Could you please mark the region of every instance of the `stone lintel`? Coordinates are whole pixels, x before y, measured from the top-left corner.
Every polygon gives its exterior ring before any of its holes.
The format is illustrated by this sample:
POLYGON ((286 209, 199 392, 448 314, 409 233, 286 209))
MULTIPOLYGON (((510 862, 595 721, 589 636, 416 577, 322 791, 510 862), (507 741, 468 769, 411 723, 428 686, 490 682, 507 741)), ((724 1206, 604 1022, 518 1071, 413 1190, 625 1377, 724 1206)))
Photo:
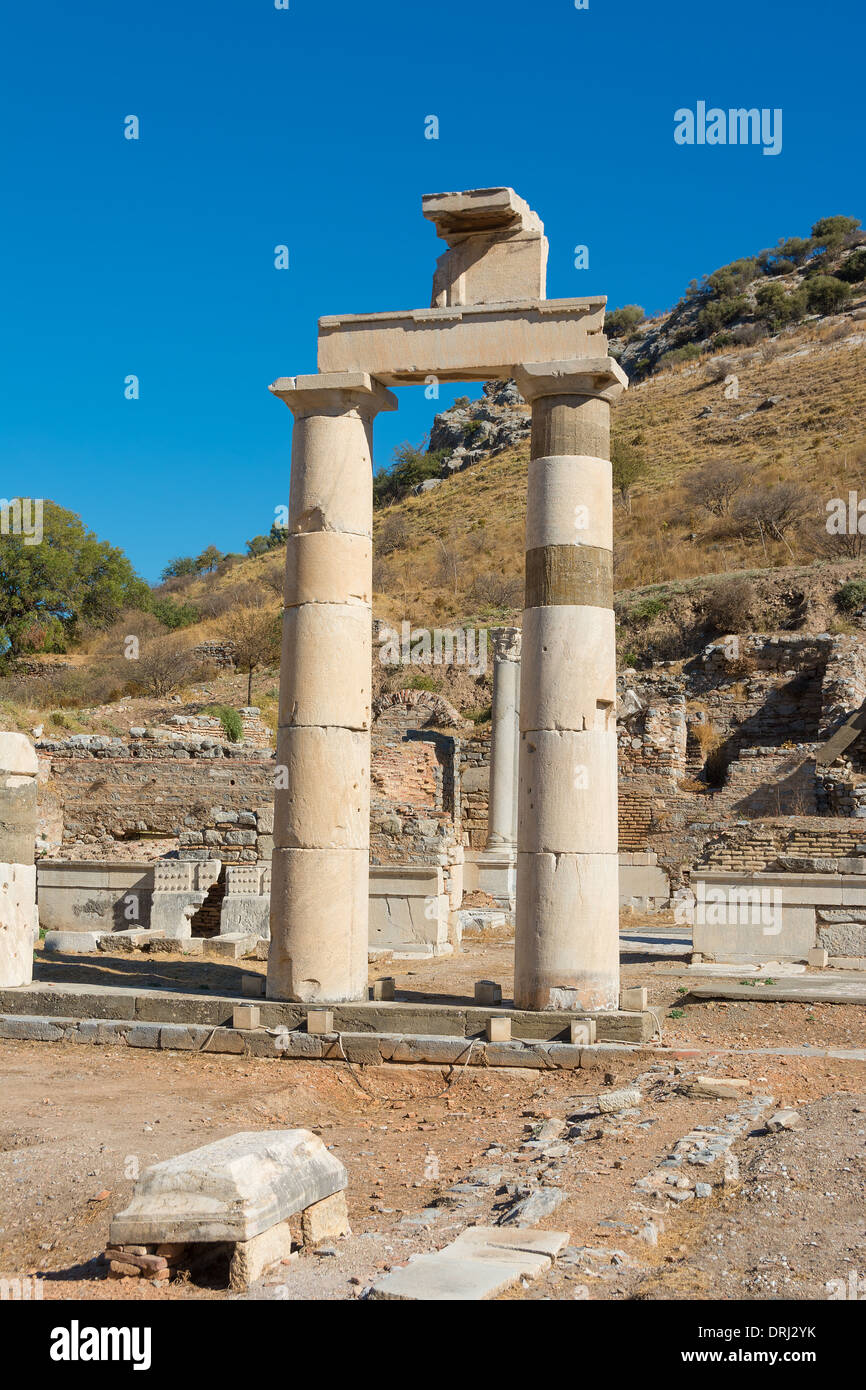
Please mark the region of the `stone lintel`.
POLYGON ((268 387, 269 391, 288 406, 298 418, 309 415, 339 413, 353 408, 370 415, 383 411, 395 411, 398 407, 398 400, 380 381, 363 371, 347 371, 310 374, 293 377, 280 377, 268 387))
POLYGON ((555 364, 572 359, 606 360, 607 340, 603 332, 606 298, 552 300, 526 298, 381 313, 325 316, 319 320, 318 366, 323 374, 369 372, 382 384, 390 387, 425 382, 431 375, 441 381, 474 381, 511 377, 522 362, 546 362, 555 364))
POLYGON ((614 402, 628 386, 628 378, 614 358, 587 356, 566 361, 536 362, 525 362, 515 370, 514 375, 519 391, 529 403, 543 397, 577 396, 601 399, 614 402))

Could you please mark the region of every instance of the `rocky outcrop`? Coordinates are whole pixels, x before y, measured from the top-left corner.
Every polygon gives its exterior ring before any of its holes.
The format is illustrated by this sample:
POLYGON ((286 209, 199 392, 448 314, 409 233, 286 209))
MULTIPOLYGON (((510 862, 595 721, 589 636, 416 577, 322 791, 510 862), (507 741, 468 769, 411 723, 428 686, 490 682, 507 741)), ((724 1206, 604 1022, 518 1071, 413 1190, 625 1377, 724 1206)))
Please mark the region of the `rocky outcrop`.
POLYGON ((514 382, 507 380, 484 382, 484 397, 470 403, 465 397, 449 410, 436 415, 431 431, 429 452, 448 451, 442 466, 443 477, 472 465, 483 458, 520 444, 528 438, 531 423, 529 411, 514 382))

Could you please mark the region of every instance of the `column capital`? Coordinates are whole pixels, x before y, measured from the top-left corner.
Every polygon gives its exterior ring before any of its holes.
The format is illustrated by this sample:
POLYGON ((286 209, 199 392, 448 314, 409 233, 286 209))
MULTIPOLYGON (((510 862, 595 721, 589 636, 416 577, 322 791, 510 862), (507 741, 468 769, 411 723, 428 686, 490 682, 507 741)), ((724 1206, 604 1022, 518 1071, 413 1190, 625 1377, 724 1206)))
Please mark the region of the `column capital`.
POLYGON ((579 396, 614 402, 628 387, 628 377, 613 357, 578 358, 565 361, 542 363, 525 363, 515 369, 514 376, 519 390, 528 404, 542 397, 579 396))
POLYGON ((341 415, 356 409, 361 415, 371 418, 381 411, 395 411, 398 407, 398 398, 375 378, 364 372, 339 372, 303 375, 292 377, 280 377, 267 388, 272 394, 283 401, 298 419, 313 415, 341 415))
POLYGON ((490 629, 490 636, 493 647, 494 661, 503 661, 518 662, 521 657, 522 632, 520 628, 512 627, 490 629))

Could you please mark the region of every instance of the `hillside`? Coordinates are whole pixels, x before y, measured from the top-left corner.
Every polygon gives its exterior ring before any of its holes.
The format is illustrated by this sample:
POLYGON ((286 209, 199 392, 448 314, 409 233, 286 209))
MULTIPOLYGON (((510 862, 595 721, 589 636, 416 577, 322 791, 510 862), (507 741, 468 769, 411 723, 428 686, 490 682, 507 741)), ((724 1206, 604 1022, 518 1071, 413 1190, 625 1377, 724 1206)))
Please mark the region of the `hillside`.
MULTIPOLYGON (((614 310, 608 316, 612 351, 633 375, 631 387, 614 409, 612 434, 615 469, 615 560, 620 658, 626 664, 685 659, 711 637, 727 629, 853 630, 862 602, 839 604, 839 586, 861 576, 863 536, 827 534, 827 503, 863 489, 866 460, 866 282, 852 282, 838 312, 804 313, 817 277, 861 266, 863 233, 849 231, 834 250, 786 242, 798 266, 775 252, 716 271, 666 314, 638 322, 640 311, 614 310), (771 327, 760 319, 769 281, 774 295, 798 302, 798 321, 771 327)), ((279 532, 248 542, 249 555, 222 556, 211 546, 199 558, 174 561, 165 583, 108 622, 91 619, 55 650, 12 662, 0 682, 2 722, 21 729, 51 718, 58 728, 122 727, 157 715, 179 699, 194 706, 258 704, 271 727, 275 725, 277 654, 274 638, 284 560, 279 532), (215 672, 194 649, 228 641, 247 648, 246 676, 215 672), (124 661, 130 633, 140 641, 142 660, 124 661)), ((488 383, 478 401, 462 398, 432 421, 427 451, 403 450, 390 473, 377 475, 374 528, 374 614, 382 620, 434 627, 519 622, 522 599, 523 537, 530 415, 511 382, 488 383)), ((489 674, 478 679, 466 672, 389 670, 376 664, 376 691, 420 681, 478 717, 489 702, 489 674)))

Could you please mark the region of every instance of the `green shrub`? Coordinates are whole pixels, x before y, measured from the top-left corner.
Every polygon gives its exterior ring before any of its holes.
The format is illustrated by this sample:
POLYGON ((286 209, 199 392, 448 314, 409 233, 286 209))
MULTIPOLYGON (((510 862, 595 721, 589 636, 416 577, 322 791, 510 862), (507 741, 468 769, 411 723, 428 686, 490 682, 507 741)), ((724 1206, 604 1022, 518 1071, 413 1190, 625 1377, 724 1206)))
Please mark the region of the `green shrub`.
POLYGON ((859 248, 851 253, 836 272, 836 277, 847 283, 856 284, 866 279, 866 248, 859 248))
POLYGON ((802 317, 806 307, 805 296, 802 291, 788 293, 780 283, 769 283, 759 287, 756 294, 756 317, 774 330, 790 322, 798 321, 802 317))
POLYGON ((643 624, 649 623, 667 611, 669 606, 669 601, 665 596, 654 597, 648 597, 638 601, 629 612, 627 616, 630 621, 643 624))
POLYGON ((219 705, 210 705, 202 712, 219 719, 229 743, 236 743, 241 740, 243 733, 243 727, 241 717, 237 710, 230 707, 219 705))
POLYGON ((722 267, 707 277, 706 285, 718 297, 722 299, 738 294, 759 275, 761 269, 756 258, 742 258, 722 267))
POLYGON ((168 597, 153 600, 149 609, 162 625, 172 631, 178 630, 191 626, 200 620, 201 614, 197 607, 189 603, 180 603, 168 597))
POLYGON ((439 683, 433 677, 419 672, 413 674, 407 683, 406 688, 422 691, 435 692, 439 689, 439 683))
POLYGON ((712 300, 698 313, 697 326, 702 336, 706 336, 744 316, 749 313, 749 302, 744 296, 727 296, 712 300))
POLYGON ((851 296, 851 289, 845 282, 833 276, 817 275, 807 282, 806 297, 809 310, 816 313, 825 314, 836 312, 851 296))
POLYGON ((697 359, 702 355, 700 347, 694 343, 688 343, 662 354, 657 364, 659 368, 669 367, 697 359))
POLYGON ((866 605, 866 580, 850 580, 843 584, 835 594, 835 601, 839 609, 843 612, 852 612, 857 611, 866 605))
POLYGON ((609 312, 605 315, 604 330, 609 337, 617 337, 626 335, 635 329, 645 319, 645 313, 641 306, 630 304, 609 312))

